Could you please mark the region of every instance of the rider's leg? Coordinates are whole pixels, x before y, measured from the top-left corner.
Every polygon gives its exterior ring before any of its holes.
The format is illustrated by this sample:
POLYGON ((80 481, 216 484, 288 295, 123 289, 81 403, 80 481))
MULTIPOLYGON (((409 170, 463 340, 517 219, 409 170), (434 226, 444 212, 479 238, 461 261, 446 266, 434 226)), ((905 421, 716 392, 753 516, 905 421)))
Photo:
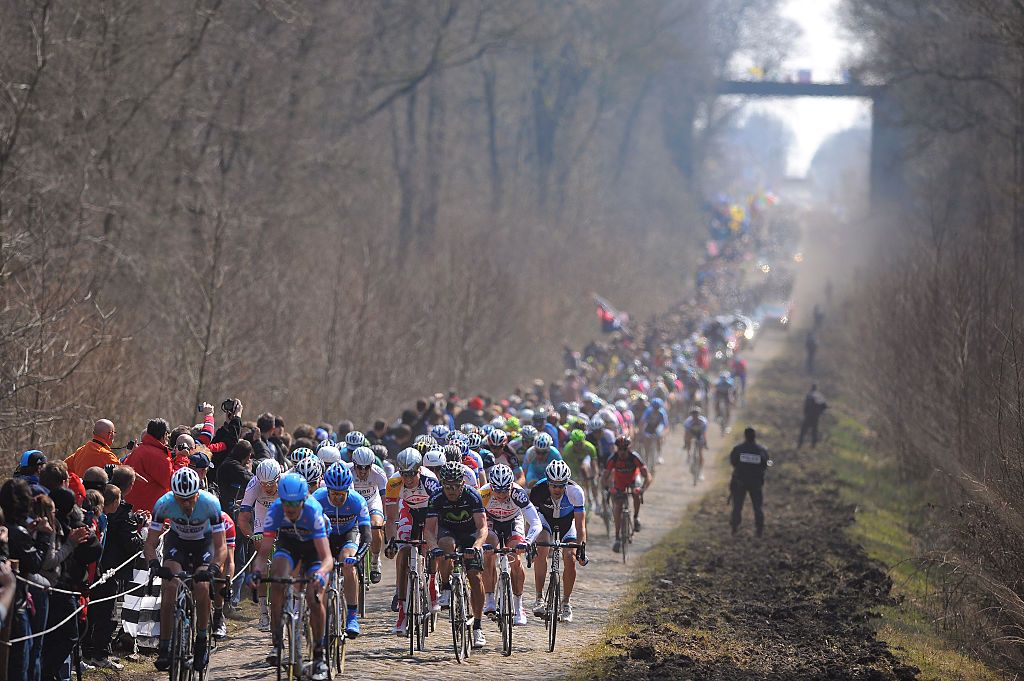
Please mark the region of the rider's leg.
POLYGON ((318 596, 322 591, 322 587, 315 580, 310 582, 306 586, 306 601, 309 614, 309 618, 314 644, 314 650, 318 657, 322 657, 323 652, 323 641, 326 617, 324 599, 318 596))
POLYGON ((410 549, 408 546, 403 546, 396 556, 396 583, 401 604, 405 602, 408 576, 408 565, 410 549))
POLYGON ((195 600, 197 611, 196 615, 197 629, 200 632, 204 632, 209 628, 211 603, 210 588, 210 583, 206 582, 195 582, 193 585, 193 596, 195 600))
POLYGON ((565 603, 569 602, 573 589, 576 578, 576 565, 574 549, 563 549, 562 562, 564 567, 563 578, 563 598, 565 603))
MULTIPOLYGON (((487 594, 493 594, 495 589, 497 578, 496 564, 497 562, 494 552, 487 552, 484 556, 484 564, 483 581, 484 589, 487 594)), ((493 531, 489 531, 486 542, 495 548, 499 546, 497 535, 493 531)))
POLYGON ((621 515, 623 500, 622 496, 613 493, 612 498, 612 512, 614 520, 615 535, 617 539, 620 537, 621 515))
MULTIPOLYGON (((536 550, 536 555, 534 561, 534 571, 536 594, 538 599, 542 598, 546 578, 547 566, 547 559, 549 548, 538 546, 536 550)), ((546 542, 550 541, 550 534, 547 530, 543 530, 539 533, 536 541, 541 542, 546 542)))
MULTIPOLYGON (((270 607, 271 629, 275 636, 279 636, 281 619, 284 603, 286 585, 274 583, 270 585, 270 607)), ((271 561, 271 575, 278 578, 290 575, 293 571, 293 564, 290 559, 279 554, 271 561)))
MULTIPOLYGON (((522 596, 525 584, 525 571, 521 560, 519 554, 509 554, 509 564, 513 594, 518 597, 522 596)), ((516 549, 521 542, 520 537, 513 537, 506 543, 506 548, 516 549)))
MULTIPOLYGON (((481 628, 484 603, 484 587, 481 570, 482 566, 475 559, 469 558, 463 563, 466 569, 467 582, 469 582, 471 607, 474 618, 474 628, 477 629, 481 628)), ((471 546, 472 542, 466 541, 466 547, 471 546)))
MULTIPOLYGON (((441 558, 438 571, 441 584, 448 585, 452 569, 452 564, 450 560, 441 558)), ((438 538, 438 547, 442 549, 446 554, 454 553, 456 549, 454 538, 449 536, 438 538)))
POLYGON ((642 496, 637 487, 632 491, 633 505, 633 517, 635 522, 638 519, 640 507, 642 503, 642 496))
MULTIPOLYGON (((169 640, 172 629, 174 601, 177 588, 177 581, 173 579, 163 579, 161 583, 161 592, 160 631, 162 640, 169 640)), ((163 563, 163 567, 176 574, 182 571, 182 566, 178 561, 166 560, 163 563)))
POLYGON ((371 544, 370 551, 374 559, 378 559, 380 554, 383 541, 384 531, 384 518, 377 515, 371 515, 371 544))

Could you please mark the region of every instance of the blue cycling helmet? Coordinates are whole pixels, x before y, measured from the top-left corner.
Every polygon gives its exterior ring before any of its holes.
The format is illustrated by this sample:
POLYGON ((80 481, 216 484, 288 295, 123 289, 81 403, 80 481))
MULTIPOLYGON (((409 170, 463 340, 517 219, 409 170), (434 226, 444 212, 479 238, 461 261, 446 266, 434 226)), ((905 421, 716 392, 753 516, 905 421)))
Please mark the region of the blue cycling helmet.
POLYGON ((281 478, 278 487, 278 493, 281 500, 285 502, 291 502, 304 501, 308 495, 309 490, 307 481, 303 476, 296 473, 288 473, 281 478))
POLYGON ((664 402, 662 398, 656 397, 651 400, 651 406, 656 408, 660 408, 664 406, 664 402))
POLYGON ((496 427, 490 423, 482 425, 480 429, 481 434, 485 437, 490 434, 491 431, 495 430, 496 427))
POLYGON ((341 462, 333 464, 324 475, 324 481, 329 490, 336 491, 348 491, 351 487, 353 481, 351 471, 341 462))
POLYGON ((448 427, 443 425, 434 425, 430 431, 430 435, 440 444, 446 443, 448 434, 450 432, 448 427))

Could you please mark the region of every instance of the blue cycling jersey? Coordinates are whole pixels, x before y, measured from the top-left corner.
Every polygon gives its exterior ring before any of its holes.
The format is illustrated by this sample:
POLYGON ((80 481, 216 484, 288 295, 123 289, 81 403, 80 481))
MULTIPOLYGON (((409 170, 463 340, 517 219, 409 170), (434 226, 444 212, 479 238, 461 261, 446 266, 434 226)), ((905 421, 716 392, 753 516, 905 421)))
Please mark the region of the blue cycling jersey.
POLYGON ((302 513, 294 523, 285 517, 281 500, 277 500, 270 506, 263 524, 263 533, 275 532, 280 536, 290 536, 300 541, 309 541, 327 537, 329 527, 329 523, 319 502, 314 497, 307 497, 303 506, 302 513))
POLYGON ((165 519, 170 521, 170 530, 183 540, 190 541, 201 540, 214 533, 224 533, 224 528, 219 500, 209 492, 201 491, 191 514, 186 514, 180 505, 178 499, 172 492, 168 492, 158 499, 154 506, 150 530, 162 532, 165 519))
POLYGON ((550 447, 546 457, 541 452, 539 456, 537 448, 532 447, 529 453, 529 462, 527 463, 525 475, 527 481, 536 481, 546 477, 546 466, 553 461, 562 459, 560 452, 554 447, 550 447))
POLYGON ((730 378, 719 378, 716 384, 716 389, 723 392, 732 389, 734 386, 734 381, 730 378))
POLYGON ((368 508, 364 497, 353 489, 349 491, 346 501, 339 507, 333 505, 330 501, 328 488, 322 487, 315 492, 313 497, 323 509, 324 514, 330 523, 330 534, 335 535, 346 534, 357 526, 370 526, 370 521, 368 508))

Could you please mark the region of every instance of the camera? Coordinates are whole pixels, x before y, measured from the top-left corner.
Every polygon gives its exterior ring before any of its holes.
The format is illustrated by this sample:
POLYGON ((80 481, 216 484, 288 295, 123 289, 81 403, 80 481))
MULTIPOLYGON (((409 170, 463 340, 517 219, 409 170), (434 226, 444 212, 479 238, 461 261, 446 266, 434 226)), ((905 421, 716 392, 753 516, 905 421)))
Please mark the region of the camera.
POLYGON ((146 521, 145 515, 140 513, 130 513, 128 517, 129 522, 134 526, 136 530, 140 529, 144 525, 146 521))
POLYGON ((233 414, 237 409, 238 400, 235 398, 230 398, 225 400, 221 405, 221 410, 227 414, 233 414))

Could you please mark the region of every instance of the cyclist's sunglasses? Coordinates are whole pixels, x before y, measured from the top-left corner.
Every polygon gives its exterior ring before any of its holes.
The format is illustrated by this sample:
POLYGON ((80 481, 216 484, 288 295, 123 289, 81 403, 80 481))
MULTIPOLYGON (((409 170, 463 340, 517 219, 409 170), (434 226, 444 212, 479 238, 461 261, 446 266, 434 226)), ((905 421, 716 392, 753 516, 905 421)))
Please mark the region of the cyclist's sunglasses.
POLYGON ((447 490, 455 491, 459 490, 463 488, 463 483, 442 483, 442 487, 447 490))
POLYGON ((181 444, 177 444, 175 448, 179 451, 187 451, 191 449, 191 448, 188 444, 183 443, 181 444))
POLYGON ((302 506, 305 502, 305 500, 295 501, 288 501, 282 500, 282 506, 290 508, 297 508, 302 506))
POLYGON ((492 487, 492 488, 494 492, 507 493, 511 491, 511 486, 506 486, 508 487, 492 487))
POLYGON ((358 470, 363 471, 367 471, 371 469, 373 465, 374 464, 370 464, 368 465, 354 465, 354 467, 358 470))
POLYGON ((405 478, 411 478, 416 476, 419 472, 420 471, 414 470, 412 471, 403 471, 401 472, 401 476, 405 478))
POLYGON ((566 488, 568 483, 559 483, 549 482, 549 487, 552 487, 562 489, 566 488))

